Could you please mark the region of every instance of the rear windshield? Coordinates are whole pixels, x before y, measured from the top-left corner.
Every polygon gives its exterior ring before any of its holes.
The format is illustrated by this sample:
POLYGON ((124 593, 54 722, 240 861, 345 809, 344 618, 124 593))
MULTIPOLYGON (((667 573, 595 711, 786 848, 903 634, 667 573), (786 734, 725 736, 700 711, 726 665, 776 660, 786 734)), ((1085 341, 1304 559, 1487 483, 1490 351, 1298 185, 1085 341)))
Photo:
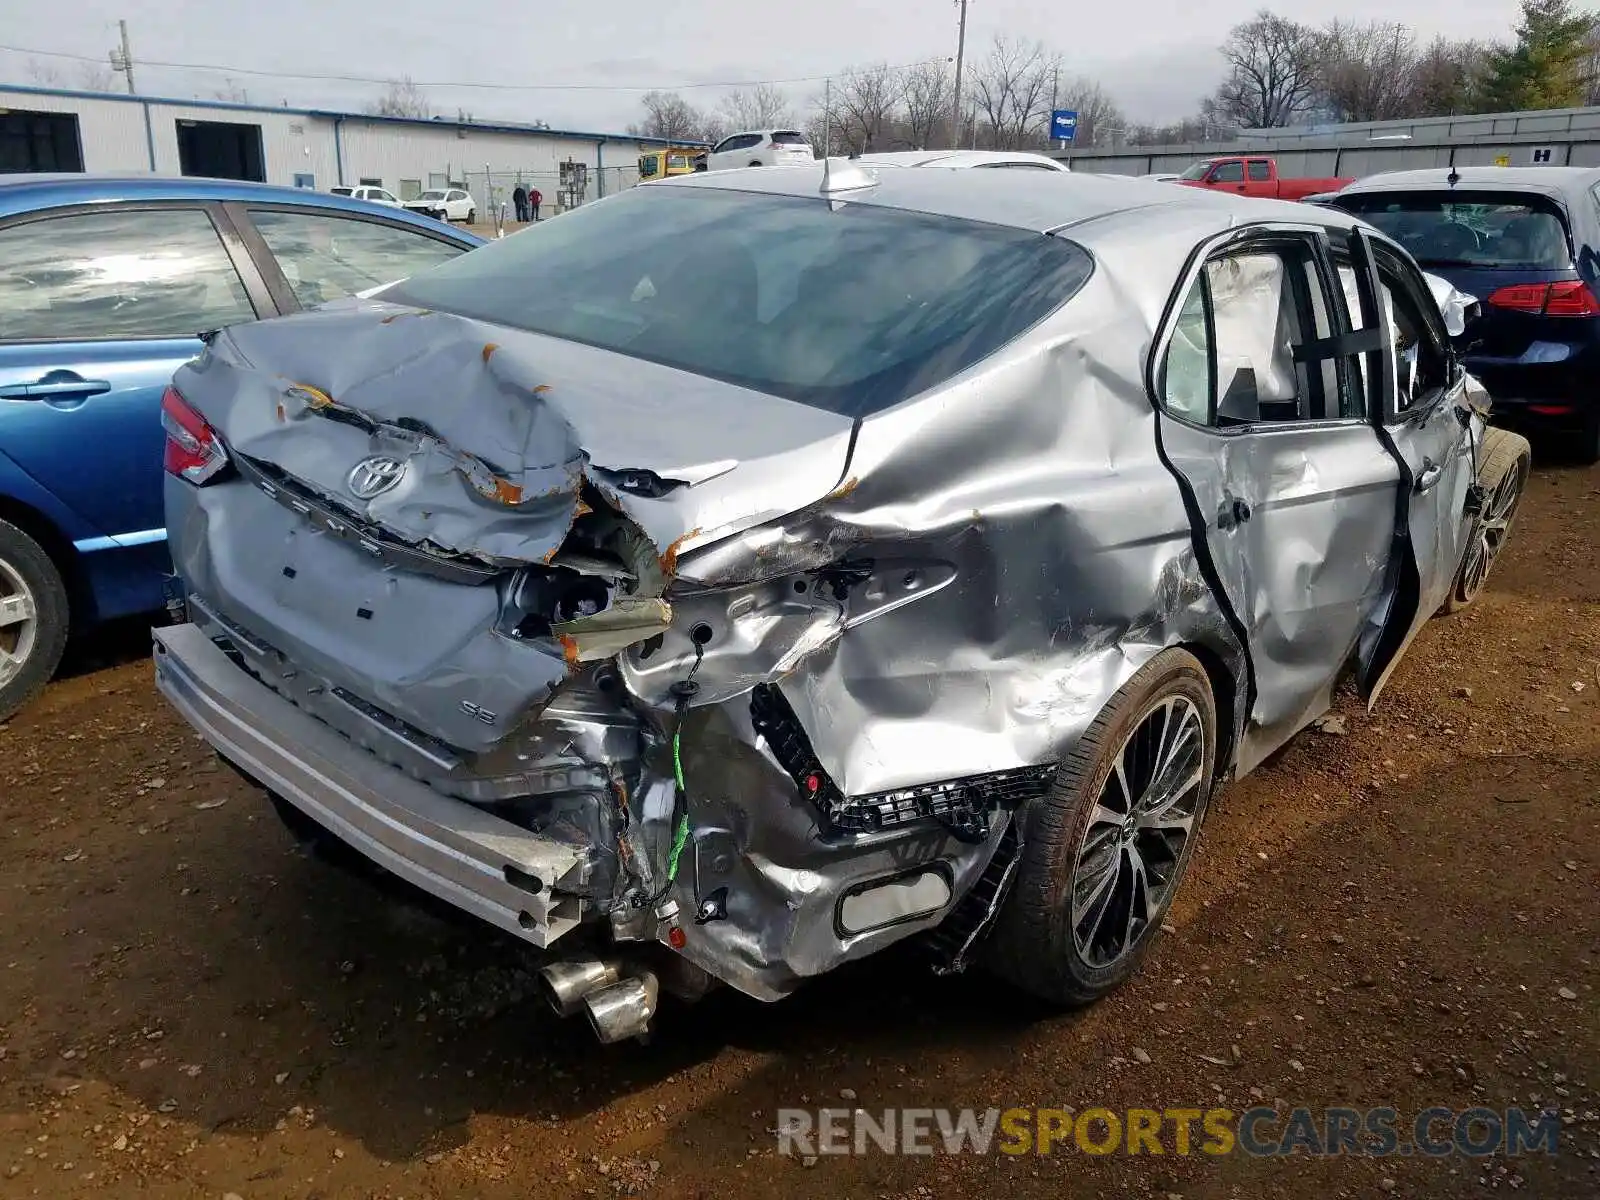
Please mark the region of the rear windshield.
POLYGON ((1523 193, 1458 191, 1405 193, 1374 192, 1339 196, 1334 202, 1341 208, 1363 218, 1401 244, 1423 266, 1452 266, 1491 269, 1565 269, 1572 265, 1564 214, 1556 204, 1542 197, 1523 193))
POLYGON ((772 133, 772 143, 776 145, 806 146, 809 144, 804 134, 796 131, 780 131, 772 133))
POLYGON ((1074 295, 1091 275, 1094 260, 1076 243, 1034 232, 863 204, 834 208, 824 199, 669 186, 629 190, 410 278, 384 298, 572 340, 759 390, 850 416, 867 415, 942 382, 1010 342, 1074 295))

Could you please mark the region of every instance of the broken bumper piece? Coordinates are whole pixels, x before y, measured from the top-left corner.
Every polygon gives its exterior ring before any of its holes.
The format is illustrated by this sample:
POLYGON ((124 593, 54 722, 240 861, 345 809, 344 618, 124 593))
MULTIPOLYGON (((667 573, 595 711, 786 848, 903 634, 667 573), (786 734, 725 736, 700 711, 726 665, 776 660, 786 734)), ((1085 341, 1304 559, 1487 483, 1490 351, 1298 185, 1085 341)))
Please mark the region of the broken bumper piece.
POLYGON ((561 890, 580 883, 589 863, 584 848, 530 832, 464 802, 447 797, 367 754, 354 754, 348 741, 241 671, 218 645, 192 624, 154 630, 157 687, 214 748, 248 775, 372 861, 413 885, 538 947, 546 947, 580 924, 583 900, 561 890))

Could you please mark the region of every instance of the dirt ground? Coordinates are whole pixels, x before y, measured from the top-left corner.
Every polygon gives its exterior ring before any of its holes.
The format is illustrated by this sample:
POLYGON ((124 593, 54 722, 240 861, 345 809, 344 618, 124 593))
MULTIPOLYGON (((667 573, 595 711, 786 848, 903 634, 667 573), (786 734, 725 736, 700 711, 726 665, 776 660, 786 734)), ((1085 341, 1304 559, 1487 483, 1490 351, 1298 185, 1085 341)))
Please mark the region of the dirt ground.
POLYGON ((528 958, 498 935, 438 921, 295 849, 265 802, 214 761, 156 697, 137 631, 79 652, 75 672, 0 731, 0 1196, 296 1197, 771 1197, 1243 1197, 1474 1196, 1495 1190, 1566 1199, 1600 1192, 1600 470, 1537 469, 1513 543, 1476 607, 1428 627, 1374 715, 1345 699, 1346 735, 1309 731, 1257 774, 1222 793, 1167 933, 1132 984, 1086 1013, 1046 1014, 975 975, 942 981, 895 954, 826 979, 773 1008, 726 993, 664 1012, 651 1045, 601 1049, 580 1022, 561 1023, 535 998, 528 958), (773 1129, 779 1107, 1246 1107, 1557 1107, 1563 1120, 1557 1155, 1482 1159, 1047 1155, 779 1157, 773 1129))

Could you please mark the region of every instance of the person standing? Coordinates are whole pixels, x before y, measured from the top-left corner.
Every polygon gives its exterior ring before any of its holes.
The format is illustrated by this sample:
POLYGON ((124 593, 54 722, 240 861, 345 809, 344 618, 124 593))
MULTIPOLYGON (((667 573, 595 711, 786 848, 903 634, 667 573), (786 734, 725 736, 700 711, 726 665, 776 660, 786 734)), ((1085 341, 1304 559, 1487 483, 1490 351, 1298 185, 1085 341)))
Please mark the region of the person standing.
POLYGON ((528 192, 519 182, 513 193, 513 203, 517 221, 522 224, 528 220, 528 192))
POLYGON ((535 186, 528 194, 528 200, 531 210, 532 219, 535 223, 540 219, 539 211, 542 200, 542 195, 539 190, 535 186))

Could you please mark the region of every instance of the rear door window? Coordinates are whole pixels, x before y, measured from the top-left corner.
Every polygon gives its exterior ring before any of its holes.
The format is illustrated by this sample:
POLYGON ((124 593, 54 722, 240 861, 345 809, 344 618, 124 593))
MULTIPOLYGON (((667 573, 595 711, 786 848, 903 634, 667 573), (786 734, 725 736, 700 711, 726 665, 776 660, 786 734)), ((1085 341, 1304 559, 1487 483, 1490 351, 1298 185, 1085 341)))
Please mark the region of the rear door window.
POLYGON ((1248 164, 1248 180, 1262 182, 1271 180, 1271 163, 1265 160, 1250 160, 1248 164))
POLYGON ((0 232, 0 339, 7 341, 179 338, 256 318, 245 288, 208 214, 198 209, 128 210, 73 214, 16 224, 0 232))
POLYGON ((1542 196, 1505 191, 1477 192, 1456 191, 1405 193, 1372 192, 1339 197, 1338 206, 1366 220, 1403 246, 1421 265, 1503 269, 1564 270, 1573 265, 1566 216, 1558 204, 1542 196))

